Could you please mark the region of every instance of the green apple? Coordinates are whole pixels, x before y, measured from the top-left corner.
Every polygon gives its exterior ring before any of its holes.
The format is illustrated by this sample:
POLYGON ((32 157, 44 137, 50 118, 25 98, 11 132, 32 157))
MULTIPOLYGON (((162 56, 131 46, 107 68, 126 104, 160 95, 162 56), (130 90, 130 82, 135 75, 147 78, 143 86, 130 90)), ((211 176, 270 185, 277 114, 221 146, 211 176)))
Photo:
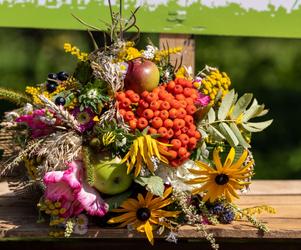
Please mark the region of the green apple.
POLYGON ((121 164, 115 163, 111 162, 102 162, 94 165, 94 177, 93 186, 99 191, 106 194, 113 195, 123 192, 129 188, 132 182, 132 178, 131 176, 127 174, 127 168, 125 164, 121 164))

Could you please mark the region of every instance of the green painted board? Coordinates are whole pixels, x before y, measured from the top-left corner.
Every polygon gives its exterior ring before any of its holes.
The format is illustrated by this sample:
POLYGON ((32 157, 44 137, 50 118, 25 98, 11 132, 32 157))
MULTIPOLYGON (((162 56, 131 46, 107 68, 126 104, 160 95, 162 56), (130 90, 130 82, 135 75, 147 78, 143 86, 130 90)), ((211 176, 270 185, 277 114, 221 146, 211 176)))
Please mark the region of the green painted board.
MULTIPOLYGON (((123 5, 123 11, 126 17, 130 15, 130 11, 135 9, 138 5, 142 6, 137 15, 138 25, 143 32, 177 33, 196 34, 231 35, 254 36, 289 37, 301 38, 301 0, 124 0, 123 5)), ((71 14, 72 13, 89 23, 104 29, 105 27, 100 20, 110 21, 108 4, 107 0, 0 0, 0 26, 5 27, 52 28, 53 29, 85 29, 85 27, 74 19, 71 14)), ((118 10, 118 1, 112 1, 115 10, 118 10)))

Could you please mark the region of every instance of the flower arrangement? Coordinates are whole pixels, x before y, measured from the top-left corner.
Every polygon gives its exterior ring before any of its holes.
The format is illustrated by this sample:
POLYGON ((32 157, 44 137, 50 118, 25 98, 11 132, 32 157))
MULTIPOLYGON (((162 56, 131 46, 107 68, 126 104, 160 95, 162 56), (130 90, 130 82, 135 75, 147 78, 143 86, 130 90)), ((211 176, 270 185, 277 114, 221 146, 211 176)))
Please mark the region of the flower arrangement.
POLYGON ((135 47, 135 39, 124 39, 124 32, 131 28, 136 28, 135 12, 126 20, 120 14, 112 12, 112 26, 109 25, 110 43, 99 48, 91 33, 95 47, 92 53, 84 53, 67 42, 64 46, 65 51, 78 59, 75 71, 71 74, 65 72, 49 73, 45 81, 34 87, 27 87, 25 95, 5 88, 0 90, 0 97, 14 102, 21 107, 5 114, 2 130, 11 134, 11 142, 19 152, 13 160, 1 167, 1 175, 25 167, 27 179, 21 187, 30 191, 34 187, 41 191, 41 197, 37 205, 41 216, 48 220, 51 228, 50 235, 55 237, 86 233, 88 229, 88 218, 101 217, 102 225, 116 224, 145 234, 150 243, 154 245, 154 230, 160 234, 169 230, 167 240, 176 242, 177 228, 188 223, 204 233, 214 249, 219 248, 212 235, 206 232, 206 224, 229 223, 237 218, 246 218, 261 230, 268 231, 267 227, 252 216, 263 211, 273 212, 272 208, 265 206, 240 210, 232 201, 239 198, 239 192, 248 190, 254 171, 254 160, 250 149, 251 135, 268 127, 273 120, 257 121, 269 111, 248 93, 240 97, 231 87, 231 81, 227 74, 209 66, 193 76, 188 68, 178 62, 175 66, 170 63, 170 54, 181 53, 182 48, 167 48, 160 50, 151 43, 142 51, 135 47))

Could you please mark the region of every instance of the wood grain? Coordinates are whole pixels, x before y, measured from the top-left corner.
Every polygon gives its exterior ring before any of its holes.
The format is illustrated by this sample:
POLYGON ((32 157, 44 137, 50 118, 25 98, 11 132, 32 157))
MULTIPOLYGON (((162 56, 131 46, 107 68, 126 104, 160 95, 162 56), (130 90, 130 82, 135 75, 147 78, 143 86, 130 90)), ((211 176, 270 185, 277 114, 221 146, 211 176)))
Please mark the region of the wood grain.
MULTIPOLYGON (((257 218, 266 223, 270 230, 269 233, 262 234, 248 222, 244 221, 236 221, 229 225, 225 225, 207 226, 209 232, 212 232, 216 238, 233 239, 266 239, 270 240, 277 239, 290 239, 301 240, 301 196, 297 190, 301 190, 301 181, 287 181, 292 185, 284 185, 285 181, 254 181, 251 190, 247 195, 243 195, 236 203, 242 208, 265 204, 274 207, 277 212, 275 215, 265 214, 259 215, 257 218), (263 194, 259 188, 263 186, 269 186, 269 190, 274 186, 281 194, 276 194, 274 191, 270 193, 266 192, 263 194), (279 185, 283 185, 283 187, 288 187, 286 192, 279 190, 279 185)), ((8 190, 8 186, 4 181, 0 185, 0 238, 4 239, 7 238, 24 237, 43 238, 48 235, 49 229, 46 223, 42 224, 37 224, 37 212, 33 201, 26 199, 18 199, 8 190)), ((129 232, 125 229, 100 228, 96 226, 91 226, 85 238, 118 239, 139 239, 145 236, 133 232, 129 232)), ((179 232, 179 237, 183 239, 189 239, 204 238, 203 234, 197 231, 191 226, 182 226, 179 232)), ((156 237, 161 238, 166 235, 156 237)))

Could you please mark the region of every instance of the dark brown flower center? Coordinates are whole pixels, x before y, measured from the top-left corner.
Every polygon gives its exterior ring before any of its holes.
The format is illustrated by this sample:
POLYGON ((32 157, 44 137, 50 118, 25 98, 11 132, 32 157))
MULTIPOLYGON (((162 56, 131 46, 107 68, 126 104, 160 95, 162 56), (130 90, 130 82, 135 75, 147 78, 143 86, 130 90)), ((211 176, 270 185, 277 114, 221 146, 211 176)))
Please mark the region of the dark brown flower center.
POLYGON ((221 185, 225 185, 227 182, 228 184, 229 178, 226 174, 220 174, 216 176, 215 179, 216 184, 221 185))
POLYGON ((151 213, 149 209, 147 208, 139 208, 136 212, 136 214, 137 218, 141 221, 145 221, 149 219, 151 215, 151 213))

